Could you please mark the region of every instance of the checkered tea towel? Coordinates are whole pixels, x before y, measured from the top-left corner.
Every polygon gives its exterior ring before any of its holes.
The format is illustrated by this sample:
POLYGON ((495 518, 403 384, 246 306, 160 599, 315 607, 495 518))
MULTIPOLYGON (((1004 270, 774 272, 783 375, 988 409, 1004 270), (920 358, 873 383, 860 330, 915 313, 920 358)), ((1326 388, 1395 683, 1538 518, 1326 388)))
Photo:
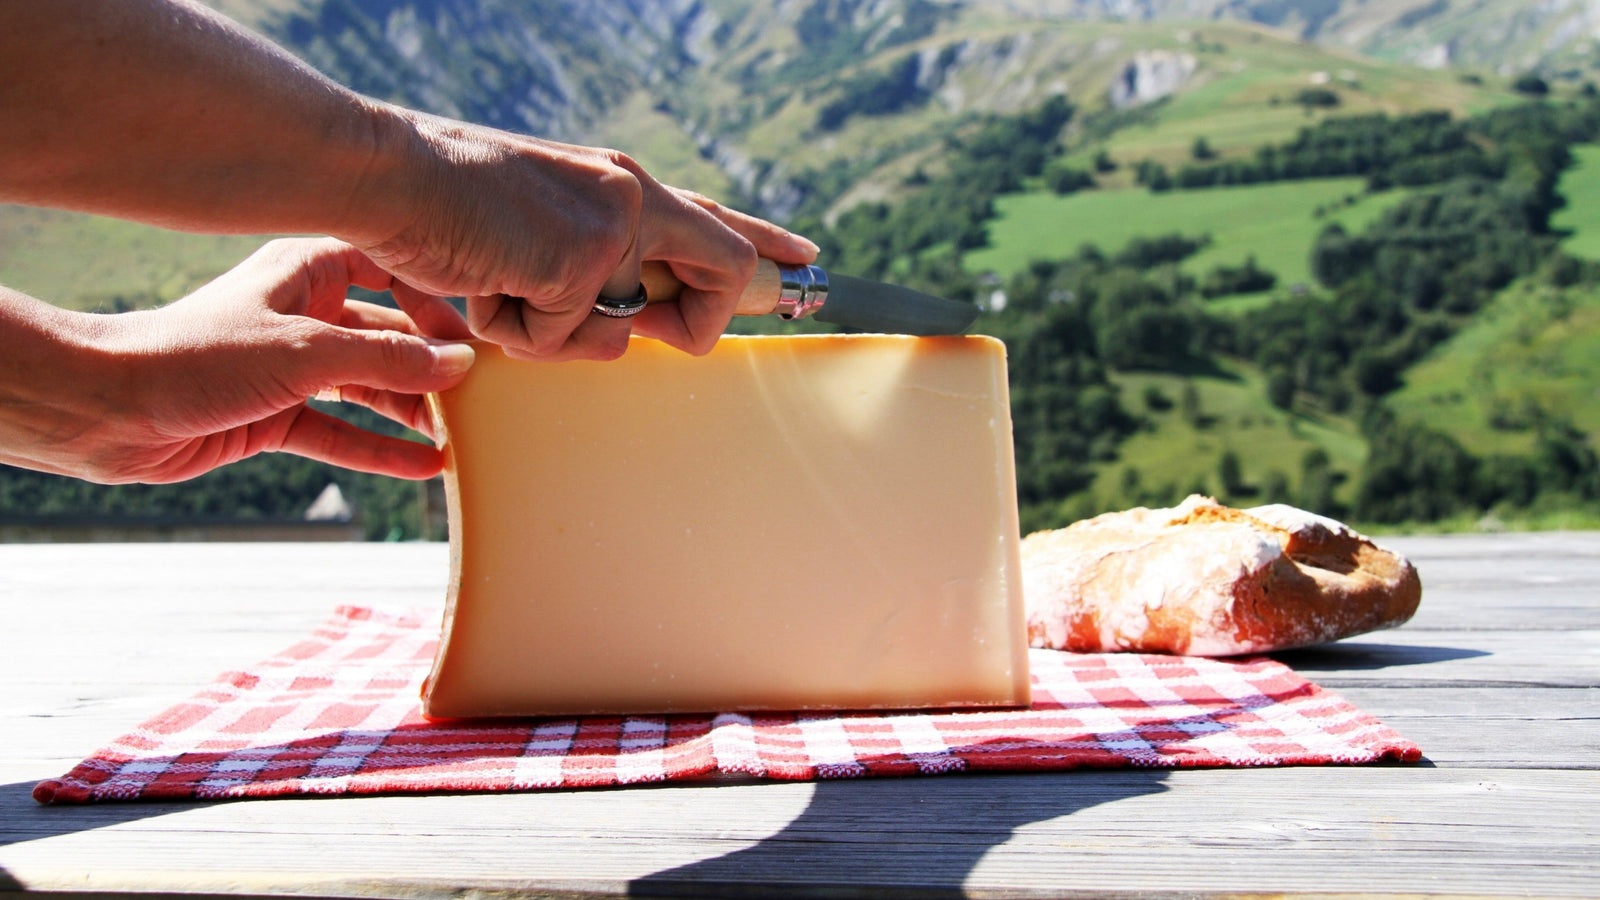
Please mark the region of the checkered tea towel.
POLYGON ((1420 749, 1371 717, 1269 658, 1227 661, 1168 656, 1029 651, 1035 703, 1030 709, 852 714, 738 714, 554 718, 431 724, 421 717, 418 695, 438 638, 438 611, 396 615, 346 606, 301 643, 247 670, 232 673, 92 755, 62 778, 39 783, 33 795, 41 803, 180 798, 209 799, 368 792, 495 791, 614 785, 730 774, 789 780, 978 771, 1044 771, 1091 767, 1251 766, 1419 760, 1420 749))

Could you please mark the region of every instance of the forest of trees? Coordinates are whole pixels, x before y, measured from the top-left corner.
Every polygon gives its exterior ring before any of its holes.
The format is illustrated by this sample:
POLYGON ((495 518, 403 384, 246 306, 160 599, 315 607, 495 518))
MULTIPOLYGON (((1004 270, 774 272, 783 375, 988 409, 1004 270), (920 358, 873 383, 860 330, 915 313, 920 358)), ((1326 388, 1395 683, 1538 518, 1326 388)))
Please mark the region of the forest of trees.
MULTIPOLYGON (((1287 495, 1287 477, 1271 477, 1258 494, 1325 513, 1370 522, 1417 522, 1509 504, 1524 507, 1555 494, 1577 503, 1600 498, 1600 477, 1589 437, 1545 410, 1525 426, 1537 432, 1532 456, 1477 458, 1447 435, 1395 419, 1380 401, 1401 385, 1404 371, 1452 334, 1512 280, 1536 274, 1561 287, 1600 284, 1598 267, 1561 254, 1549 218, 1564 202, 1555 189, 1573 144, 1600 137, 1600 105, 1589 95, 1572 103, 1531 102, 1456 121, 1446 113, 1329 117, 1282 145, 1262 147, 1250 161, 1195 163, 1151 189, 1184 190, 1255 181, 1363 175, 1373 192, 1400 185, 1416 188, 1359 235, 1328 225, 1311 251, 1318 296, 1274 303, 1237 318, 1208 313, 1205 297, 1271 288, 1276 278, 1256 262, 1214 269, 1198 284, 1176 266, 1204 243, 1181 235, 1147 236, 1120 248, 1081 248, 1069 258, 1037 261, 1004 284, 1005 310, 984 316, 979 327, 1008 341, 1021 501, 1026 527, 1047 527, 1096 509, 1064 502, 1089 486, 1093 464, 1115 459, 1121 442, 1141 421, 1112 385, 1112 371, 1196 372, 1217 355, 1243 359, 1263 371, 1271 404, 1288 410, 1298 405, 1356 417, 1371 450, 1352 502, 1339 503, 1335 489, 1344 478, 1319 450, 1300 461, 1298 494, 1287 495)), ((1063 155, 1059 130, 1074 112, 1062 101, 1024 116, 986 122, 956 150, 949 174, 899 206, 866 205, 840 218, 827 246, 829 253, 866 273, 916 282, 935 292, 977 300, 985 289, 958 264, 961 251, 982 245, 996 196, 1039 179, 1063 155), (967 176, 983 160, 1009 146, 1016 150, 984 180, 967 176)), ((1123 492, 1159 503, 1178 498, 1133 489, 1123 492)), ((1148 163, 1140 180, 1161 182, 1167 176, 1148 163)))
MULTIPOLYGON (((358 514, 361 528, 368 540, 443 537, 437 534, 423 534, 427 527, 418 483, 345 470, 291 454, 261 454, 185 482, 159 485, 134 484, 100 485, 66 477, 0 465, 0 518, 19 515, 34 520, 53 517, 124 517, 133 519, 232 520, 295 520, 301 518, 312 501, 331 483, 337 484, 358 514)), ((362 408, 319 403, 322 410, 351 419, 367 429, 402 435, 406 429, 362 408)))
MULTIPOLYGON (((1444 113, 1331 117, 1245 160, 1198 159, 1171 176, 1149 164, 1138 168, 1151 188, 1186 190, 1257 181, 1361 175, 1373 192, 1404 184, 1414 188, 1359 234, 1329 224, 1311 250, 1315 297, 1286 299, 1233 318, 1208 311, 1207 297, 1272 288, 1276 276, 1254 260, 1195 279, 1179 269, 1206 242, 1181 235, 1150 235, 1120 247, 1081 247, 1062 258, 1035 262, 1000 285, 962 268, 962 253, 984 244, 996 197, 1007 192, 1091 188, 1094 175, 1064 166, 1075 108, 1060 96, 1020 115, 987 117, 949 139, 942 172, 921 173, 900 202, 863 204, 825 228, 816 219, 793 224, 819 239, 825 261, 840 271, 892 280, 975 303, 999 288, 1007 302, 981 318, 978 328, 1008 343, 1019 495, 1025 529, 1055 527, 1071 517, 1101 511, 1082 501, 1098 464, 1112 461, 1151 409, 1197 402, 1154 392, 1137 405, 1120 395, 1112 376, 1119 371, 1206 373, 1220 356, 1245 361, 1264 373, 1268 401, 1277 408, 1326 410, 1358 420, 1371 452, 1353 492, 1338 491, 1345 478, 1319 449, 1299 460, 1293 493, 1286 473, 1273 472, 1253 494, 1361 522, 1413 522, 1558 498, 1584 502, 1600 499, 1600 467, 1591 437, 1551 412, 1536 410, 1517 426, 1532 431, 1536 450, 1527 456, 1475 456, 1448 435, 1396 418, 1382 399, 1400 386, 1406 369, 1454 333, 1507 283, 1532 276, 1563 287, 1600 285, 1600 267, 1561 254, 1549 218, 1564 203, 1555 188, 1573 144, 1600 138, 1600 101, 1588 96, 1571 101, 1537 100, 1459 120, 1444 113)), ((13 469, 0 471, 0 513, 295 517, 329 481, 360 507, 368 537, 419 536, 416 485, 354 474, 286 455, 269 454, 182 485, 104 487, 13 469)), ((896 68, 843 94, 859 104, 823 113, 830 116, 872 115, 880 104, 902 102, 907 73, 896 68)), ((1175 500, 1191 485, 1145 486, 1134 472, 1123 494, 1156 503, 1175 500)), ((1211 489, 1240 488, 1241 460, 1226 454, 1211 489)), ((1102 175, 1115 166, 1102 154, 1093 168, 1102 175)))

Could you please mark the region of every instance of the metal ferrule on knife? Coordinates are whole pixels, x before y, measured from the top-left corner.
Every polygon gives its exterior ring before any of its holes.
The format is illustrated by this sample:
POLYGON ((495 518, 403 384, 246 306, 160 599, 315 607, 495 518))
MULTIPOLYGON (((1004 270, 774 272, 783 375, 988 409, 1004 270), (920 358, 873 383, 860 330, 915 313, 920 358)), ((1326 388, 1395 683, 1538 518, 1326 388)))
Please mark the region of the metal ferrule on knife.
MULTIPOLYGON (((734 314, 741 316, 778 315, 787 320, 809 318, 864 333, 927 335, 961 334, 978 316, 974 304, 927 295, 907 288, 826 271, 818 266, 781 264, 769 258, 759 258, 754 274, 739 294, 734 314)), ((677 301, 685 287, 665 260, 647 260, 641 267, 641 281, 650 304, 677 301)))
POLYGON ((822 268, 812 265, 795 266, 779 265, 780 290, 779 300, 772 311, 788 321, 808 317, 824 306, 828 297, 829 285, 827 273, 822 268))

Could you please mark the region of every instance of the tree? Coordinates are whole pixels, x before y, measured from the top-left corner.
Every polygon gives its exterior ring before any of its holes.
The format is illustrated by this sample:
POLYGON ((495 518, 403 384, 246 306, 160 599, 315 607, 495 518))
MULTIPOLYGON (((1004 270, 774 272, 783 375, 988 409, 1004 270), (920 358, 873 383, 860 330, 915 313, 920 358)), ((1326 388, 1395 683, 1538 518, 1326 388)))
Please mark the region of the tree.
POLYGON ((1278 469, 1271 469, 1267 473, 1263 481, 1262 493, 1264 501, 1268 503, 1287 503, 1291 501, 1288 479, 1285 473, 1278 469))
POLYGON ((1215 158, 1216 154, 1210 145, 1206 137, 1202 136, 1197 136, 1191 146, 1191 155, 1195 160, 1206 161, 1215 158))
POLYGON ((1311 512, 1336 517, 1340 514, 1333 496, 1339 480, 1337 473, 1333 469, 1327 452, 1319 447, 1308 450, 1302 458, 1299 492, 1294 505, 1311 512))
POLYGON ((1278 409, 1289 410, 1292 406, 1296 388, 1294 376, 1285 369, 1279 368, 1270 372, 1267 378, 1266 389, 1269 401, 1278 409))
POLYGON ((1357 513, 1363 518, 1379 522, 1435 521, 1472 505, 1475 484, 1477 460, 1450 436, 1417 423, 1399 421, 1391 413, 1377 415, 1368 426, 1369 454, 1357 500, 1357 513))
POLYGON ((1239 458, 1235 452, 1230 449, 1224 452, 1219 460, 1218 469, 1218 475, 1220 488, 1225 497, 1242 496, 1247 491, 1243 480, 1241 464, 1239 458))
POLYGON ((1185 379, 1179 402, 1180 413, 1185 421, 1194 428, 1199 429, 1204 428, 1205 420, 1198 391, 1192 380, 1185 379))
POLYGON ((1295 102, 1305 108, 1307 112, 1317 108, 1327 109, 1338 106, 1341 102, 1338 94, 1334 91, 1326 88, 1313 87, 1300 90, 1295 96, 1295 102))
POLYGON ((1163 412, 1171 409, 1174 405, 1172 400, 1155 384, 1149 384, 1144 388, 1143 397, 1146 410, 1152 412, 1163 412))
POLYGON ((1276 284, 1277 275, 1257 265, 1255 257, 1252 253, 1241 266, 1218 265, 1205 275, 1201 285, 1202 297, 1211 298, 1240 294, 1257 293, 1271 289, 1276 284))
POLYGON ((1144 186, 1155 192, 1170 190, 1174 184, 1166 167, 1149 159, 1138 162, 1135 171, 1135 179, 1136 183, 1144 186))
POLYGON ((1095 186, 1094 178, 1086 171, 1061 164, 1057 162, 1047 166, 1044 175, 1045 184, 1055 194, 1064 195, 1095 186))
POLYGON ((1548 95, 1550 91, 1548 83, 1535 72, 1526 72, 1515 78, 1512 84, 1513 90, 1525 95, 1535 97, 1542 97, 1548 95))

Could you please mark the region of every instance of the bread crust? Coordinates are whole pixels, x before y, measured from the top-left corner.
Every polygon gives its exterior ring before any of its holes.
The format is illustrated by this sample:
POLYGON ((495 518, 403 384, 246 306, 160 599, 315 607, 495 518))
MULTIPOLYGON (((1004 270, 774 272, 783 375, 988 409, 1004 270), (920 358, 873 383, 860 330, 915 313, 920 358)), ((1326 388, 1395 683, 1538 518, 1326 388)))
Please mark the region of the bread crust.
POLYGON ((1083 652, 1128 651, 1220 656, 1273 651, 1317 644, 1403 623, 1413 615, 1421 599, 1421 580, 1411 563, 1337 521, 1279 504, 1240 510, 1196 494, 1172 509, 1136 509, 1102 515, 1061 529, 1028 535, 1020 546, 1030 645, 1083 652))

